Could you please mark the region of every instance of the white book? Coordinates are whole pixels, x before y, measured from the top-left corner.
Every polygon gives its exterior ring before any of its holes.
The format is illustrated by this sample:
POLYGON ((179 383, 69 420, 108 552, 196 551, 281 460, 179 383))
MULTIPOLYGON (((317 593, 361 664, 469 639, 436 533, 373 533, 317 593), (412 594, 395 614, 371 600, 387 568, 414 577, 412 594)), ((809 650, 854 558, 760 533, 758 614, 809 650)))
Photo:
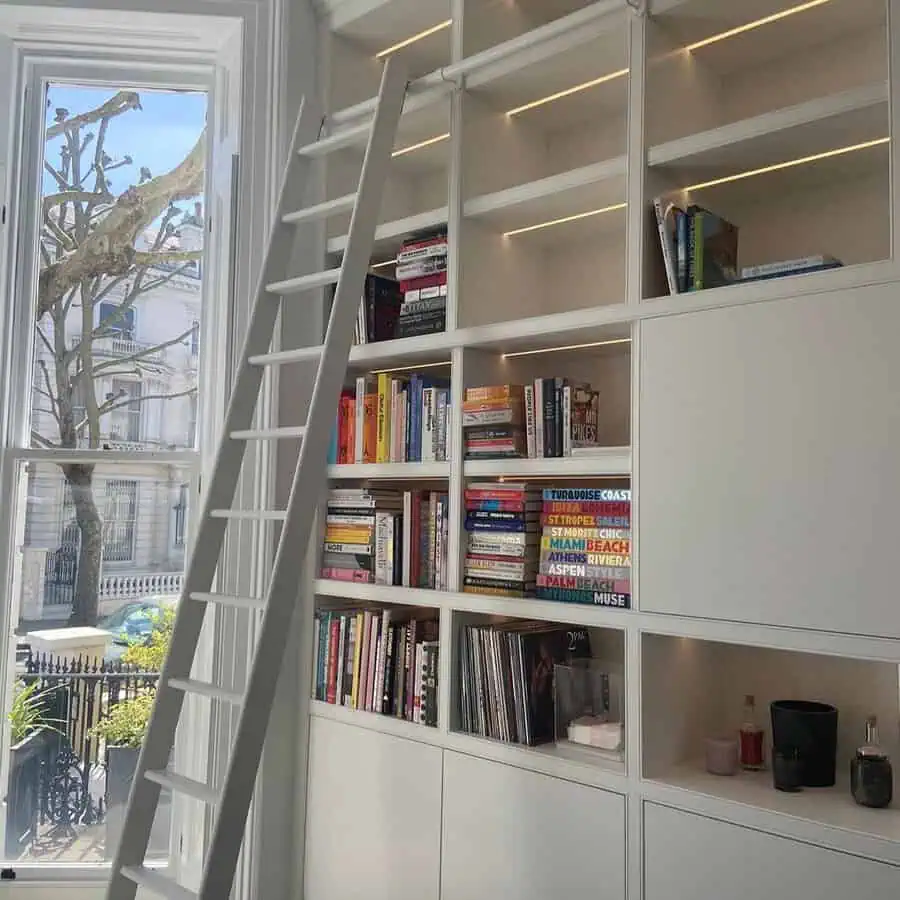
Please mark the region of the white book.
POLYGON ((424 387, 423 391, 422 428, 422 462, 428 462, 436 461, 435 389, 431 387, 424 387))
POLYGON ((336 689, 336 705, 342 705, 343 688, 344 664, 346 645, 347 619, 346 615, 340 615, 338 651, 337 662, 336 689))
POLYGON ((661 197, 656 197, 653 202, 660 242, 670 295, 678 294, 675 234, 676 206, 661 197))
POLYGON ((829 255, 816 255, 741 268, 741 278, 745 279, 791 272, 798 272, 805 269, 837 264, 838 260, 834 257, 829 255))
POLYGON ((545 457, 544 446, 544 428, 543 405, 543 379, 537 378, 534 382, 533 399, 534 406, 535 452, 535 457, 541 459, 545 457))
POLYGON ((402 580, 403 586, 411 587, 411 546, 412 524, 412 495, 410 491, 405 491, 403 497, 403 539, 402 580))
POLYGON ((364 411, 365 403, 365 378, 361 376, 356 379, 355 416, 354 451, 354 459, 355 463, 363 463, 363 457, 364 411))
POLYGON ((389 557, 390 543, 392 537, 393 519, 392 513, 378 512, 375 518, 375 584, 390 585, 392 582, 389 557))

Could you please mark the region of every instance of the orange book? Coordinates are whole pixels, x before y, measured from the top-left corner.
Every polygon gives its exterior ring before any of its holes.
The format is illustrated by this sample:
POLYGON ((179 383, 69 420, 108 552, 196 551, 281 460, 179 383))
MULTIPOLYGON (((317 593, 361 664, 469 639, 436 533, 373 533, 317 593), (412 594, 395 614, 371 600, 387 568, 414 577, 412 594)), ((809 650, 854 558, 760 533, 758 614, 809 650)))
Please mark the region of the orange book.
POLYGON ((476 402, 494 401, 516 399, 521 399, 524 395, 524 386, 516 384, 505 384, 507 385, 485 386, 466 389, 464 400, 476 402))
POLYGON ((375 463, 377 459, 377 419, 378 397, 377 393, 366 393, 364 399, 363 447, 363 463, 375 463))

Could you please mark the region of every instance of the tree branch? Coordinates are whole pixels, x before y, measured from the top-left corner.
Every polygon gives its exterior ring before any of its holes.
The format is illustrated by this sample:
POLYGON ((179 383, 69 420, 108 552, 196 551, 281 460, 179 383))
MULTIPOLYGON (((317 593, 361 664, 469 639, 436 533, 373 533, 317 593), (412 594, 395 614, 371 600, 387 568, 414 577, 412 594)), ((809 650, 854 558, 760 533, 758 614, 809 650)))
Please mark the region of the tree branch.
POLYGON ((49 127, 46 131, 45 136, 48 141, 70 130, 77 129, 104 119, 111 119, 132 109, 140 108, 140 97, 138 93, 131 91, 121 91, 99 107, 86 113, 80 114, 49 127))
POLYGON ((150 267, 167 263, 193 261, 199 261, 202 257, 202 250, 182 251, 171 251, 149 252, 136 251, 134 255, 134 264, 150 267))
POLYGON ((44 213, 48 214, 53 207, 76 201, 95 204, 101 200, 103 200, 111 204, 116 200, 111 194, 77 189, 69 189, 54 194, 46 195, 42 201, 44 213))
POLYGON ((113 367, 138 361, 143 358, 158 352, 168 347, 182 342, 192 334, 194 328, 190 328, 177 337, 162 343, 156 344, 134 354, 104 363, 102 363, 94 367, 94 373, 101 373, 113 367))
POLYGON ((161 400, 169 400, 191 395, 197 393, 197 388, 195 387, 186 390, 168 394, 149 394, 138 397, 130 397, 120 402, 113 400, 106 401, 98 407, 99 414, 103 415, 125 407, 129 406, 133 403, 143 403, 150 400, 160 399, 161 400))
POLYGON ((31 435, 32 441, 41 444, 46 449, 60 449, 62 445, 55 444, 35 430, 32 430, 31 435))

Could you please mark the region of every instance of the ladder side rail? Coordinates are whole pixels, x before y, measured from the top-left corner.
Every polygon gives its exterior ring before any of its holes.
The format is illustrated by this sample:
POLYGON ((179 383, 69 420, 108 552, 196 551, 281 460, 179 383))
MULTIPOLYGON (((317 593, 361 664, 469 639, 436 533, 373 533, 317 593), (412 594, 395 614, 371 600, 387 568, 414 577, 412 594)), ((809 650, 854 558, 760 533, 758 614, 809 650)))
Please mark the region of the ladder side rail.
POLYGON ((266 608, 217 815, 200 892, 200 900, 220 900, 229 896, 245 827, 291 621, 297 605, 299 581, 324 475, 331 430, 352 342, 352 336, 377 225, 378 216, 406 88, 406 72, 402 61, 392 57, 385 65, 377 109, 362 168, 357 203, 352 216, 346 250, 310 406, 306 438, 300 450, 283 527, 276 554, 266 608))
POLYGON ((168 686, 169 679, 189 677, 207 604, 190 598, 192 593, 209 593, 218 564, 228 520, 210 517, 213 508, 231 508, 240 474, 246 442, 231 438, 231 432, 249 429, 252 423, 264 370, 247 364, 249 355, 264 352, 270 345, 280 305, 278 298, 266 292, 265 286, 282 270, 293 246, 294 230, 281 224, 283 216, 302 200, 304 165, 308 170, 309 162, 298 156, 296 149, 316 137, 321 121, 305 98, 292 135, 289 160, 284 172, 256 290, 253 307, 211 477, 174 624, 170 648, 158 682, 157 695, 131 787, 122 833, 111 871, 106 900, 135 900, 138 885, 123 876, 122 867, 143 865, 161 787, 143 777, 148 770, 167 768, 185 694, 168 686))

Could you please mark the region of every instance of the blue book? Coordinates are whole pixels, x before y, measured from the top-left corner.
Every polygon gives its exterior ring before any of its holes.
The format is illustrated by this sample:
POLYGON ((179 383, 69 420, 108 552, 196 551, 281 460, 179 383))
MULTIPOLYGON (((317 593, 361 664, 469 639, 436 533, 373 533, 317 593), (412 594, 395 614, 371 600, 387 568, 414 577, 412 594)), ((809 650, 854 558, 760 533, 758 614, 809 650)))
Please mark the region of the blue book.
POLYGON ((411 374, 409 384, 409 393, 410 411, 408 417, 410 424, 410 441, 408 451, 408 458, 410 462, 420 462, 422 450, 422 404, 423 380, 420 375, 411 374))
POLYGON ((327 460, 327 465, 336 465, 338 461, 338 440, 339 418, 337 416, 333 427, 329 444, 327 460))

